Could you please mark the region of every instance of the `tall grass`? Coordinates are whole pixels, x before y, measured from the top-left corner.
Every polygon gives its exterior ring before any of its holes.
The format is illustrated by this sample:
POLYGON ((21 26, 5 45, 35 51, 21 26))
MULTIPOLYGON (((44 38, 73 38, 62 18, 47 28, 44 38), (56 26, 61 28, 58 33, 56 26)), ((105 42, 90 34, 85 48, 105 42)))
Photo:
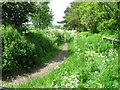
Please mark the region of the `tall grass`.
POLYGON ((3 43, 2 41, 3 46, 2 53, 3 51, 2 56, 3 64, 2 63, 3 70, 3 77, 6 78, 10 76, 15 76, 12 74, 20 74, 20 73, 16 71, 20 71, 21 73, 25 71, 25 72, 29 72, 34 68, 39 66, 43 66, 44 63, 57 54, 60 50, 59 48, 62 43, 63 43, 63 39, 61 39, 59 38, 63 37, 63 35, 59 35, 62 36, 60 37, 56 35, 60 34, 58 33, 53 36, 50 32, 48 33, 45 32, 40 30, 29 31, 23 35, 18 32, 18 30, 17 30, 11 26, 7 26, 5 29, 4 27, 2 31, 2 35, 3 43), (56 39, 56 38, 59 39, 59 41, 57 40, 56 39))
MULTIPOLYGON (((113 49, 111 42, 107 41, 102 41, 101 37, 102 37, 103 34, 92 34, 88 32, 83 32, 73 35, 74 36, 69 43, 69 56, 64 62, 61 66, 56 67, 54 71, 53 71, 47 75, 31 81, 27 83, 22 83, 22 82, 17 86, 13 86, 11 87, 24 88, 118 88, 119 84, 118 69, 118 46, 116 50, 115 46, 113 49)), ((69 34, 66 36, 70 36, 69 34)))

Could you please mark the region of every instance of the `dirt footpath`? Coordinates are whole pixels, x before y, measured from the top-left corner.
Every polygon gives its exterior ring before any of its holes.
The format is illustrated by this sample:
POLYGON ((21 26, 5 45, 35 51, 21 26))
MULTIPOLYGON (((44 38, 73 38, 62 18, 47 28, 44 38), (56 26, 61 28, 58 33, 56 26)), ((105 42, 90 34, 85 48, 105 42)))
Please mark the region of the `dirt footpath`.
MULTIPOLYGON (((45 63, 45 66, 36 70, 34 73, 23 75, 25 76, 18 76, 13 80, 11 82, 7 82, 8 84, 15 85, 19 84, 21 82, 27 82, 38 77, 45 75, 49 73, 53 70, 55 70, 53 69, 57 67, 64 62, 62 61, 67 57, 68 53, 68 50, 67 43, 65 42, 62 47, 60 53, 55 57, 47 61, 49 62, 45 63)), ((4 87, 4 84, 3 85, 4 87)))

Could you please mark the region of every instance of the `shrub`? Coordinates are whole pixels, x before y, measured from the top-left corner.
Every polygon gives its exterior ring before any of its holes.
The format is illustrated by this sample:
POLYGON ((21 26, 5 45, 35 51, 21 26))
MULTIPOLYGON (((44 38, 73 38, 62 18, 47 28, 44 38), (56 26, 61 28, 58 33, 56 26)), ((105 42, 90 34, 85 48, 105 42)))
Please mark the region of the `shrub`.
POLYGON ((47 36, 46 38, 45 33, 39 31, 35 31, 33 34, 33 32, 29 32, 26 36, 26 39, 32 43, 34 43, 35 47, 35 50, 38 57, 40 56, 42 59, 42 55, 43 56, 47 53, 52 51, 54 47, 53 45, 52 47, 52 42, 51 41, 47 36))
POLYGON ((66 40, 68 43, 69 41, 69 43, 73 41, 73 37, 70 33, 66 32, 66 38, 67 36, 66 40))
POLYGON ((58 30, 48 30, 47 32, 43 31, 44 32, 46 37, 50 39, 51 43, 53 43, 53 45, 55 45, 59 46, 64 43, 64 33, 58 30))
POLYGON ((10 26, 8 26, 7 28, 6 26, 6 30, 5 28, 2 33, 3 35, 2 34, 3 42, 3 54, 2 52, 3 56, 2 54, 3 64, 3 73, 5 73, 9 71, 10 72, 21 69, 23 68, 28 70, 29 69, 33 66, 34 61, 33 59, 35 56, 35 48, 34 44, 31 43, 26 40, 24 36, 20 36, 22 35, 15 29, 10 26))
POLYGON ((112 19, 108 19, 110 20, 106 20, 104 21, 98 25, 97 30, 100 31, 105 30, 103 31, 108 30, 112 30, 112 31, 116 28, 115 25, 116 27, 115 23, 116 25, 116 20, 112 19))
POLYGON ((55 35, 57 37, 56 41, 58 45, 62 44, 64 41, 64 35, 62 33, 56 32, 55 35))

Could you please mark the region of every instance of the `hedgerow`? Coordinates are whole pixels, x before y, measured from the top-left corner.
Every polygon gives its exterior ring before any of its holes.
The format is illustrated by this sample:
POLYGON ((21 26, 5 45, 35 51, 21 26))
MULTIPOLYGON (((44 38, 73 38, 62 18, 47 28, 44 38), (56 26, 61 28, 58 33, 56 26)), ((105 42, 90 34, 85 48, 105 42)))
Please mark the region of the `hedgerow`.
POLYGON ((13 71, 18 70, 25 68, 26 69, 31 69, 29 68, 33 67, 35 55, 35 45, 27 41, 24 36, 23 36, 15 29, 10 26, 9 26, 4 29, 3 30, 2 35, 3 41, 2 39, 3 45, 3 50, 2 57, 3 65, 2 63, 3 67, 3 73, 6 73, 11 71, 15 72, 13 71))

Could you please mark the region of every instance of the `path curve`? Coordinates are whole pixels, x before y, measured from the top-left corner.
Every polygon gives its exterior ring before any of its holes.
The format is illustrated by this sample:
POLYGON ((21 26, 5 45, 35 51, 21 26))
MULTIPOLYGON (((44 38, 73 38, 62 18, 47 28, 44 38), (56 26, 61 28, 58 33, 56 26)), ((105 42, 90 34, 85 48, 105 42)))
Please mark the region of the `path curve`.
MULTIPOLYGON (((17 76, 16 79, 15 79, 10 82, 5 82, 6 84, 13 85, 11 86, 17 85, 21 82, 25 82, 23 83, 29 82, 29 81, 37 78, 38 77, 43 76, 49 73, 57 67, 62 64, 64 59, 66 58, 68 54, 68 49, 66 41, 62 46, 60 53, 56 56, 50 60, 47 60, 49 61, 45 63, 45 67, 41 68, 39 68, 36 72, 29 74, 28 74, 24 76, 17 76)), ((4 84, 3 82, 3 86, 7 86, 4 84)))

